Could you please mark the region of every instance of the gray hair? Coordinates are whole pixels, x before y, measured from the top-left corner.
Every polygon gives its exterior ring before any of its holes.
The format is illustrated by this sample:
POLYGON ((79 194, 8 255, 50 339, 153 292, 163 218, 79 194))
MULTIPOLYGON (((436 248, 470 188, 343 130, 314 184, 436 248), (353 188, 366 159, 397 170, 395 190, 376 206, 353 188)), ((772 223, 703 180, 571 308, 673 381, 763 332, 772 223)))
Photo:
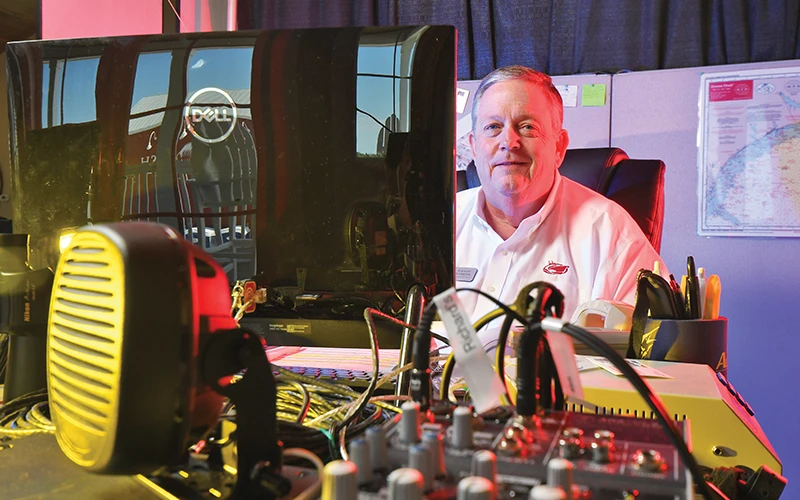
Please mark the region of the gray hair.
POLYGON ((473 133, 477 122, 477 108, 483 96, 490 87, 497 83, 512 80, 520 80, 531 83, 542 90, 550 103, 554 130, 559 132, 563 127, 563 102, 561 96, 554 85, 550 76, 535 70, 519 65, 513 65, 496 69, 482 80, 473 99, 471 114, 473 133))

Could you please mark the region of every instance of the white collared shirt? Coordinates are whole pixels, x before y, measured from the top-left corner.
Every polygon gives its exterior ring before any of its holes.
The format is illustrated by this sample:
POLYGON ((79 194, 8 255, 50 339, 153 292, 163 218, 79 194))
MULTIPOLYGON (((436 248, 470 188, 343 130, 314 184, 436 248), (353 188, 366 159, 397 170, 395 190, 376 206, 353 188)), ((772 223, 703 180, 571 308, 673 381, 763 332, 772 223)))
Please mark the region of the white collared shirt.
MULTIPOLYGON (((537 281, 546 281, 556 286, 565 295, 563 320, 569 321, 574 311, 585 302, 596 299, 608 299, 634 304, 637 272, 642 268, 653 269, 654 262, 658 260, 665 273, 666 267, 637 224, 622 207, 602 195, 556 173, 554 186, 540 211, 522 221, 514 233, 506 241, 499 236, 486 221, 484 214, 485 198, 481 187, 457 193, 456 252, 457 288, 478 288, 507 304, 513 303, 521 287, 537 281)), ((473 321, 496 308, 489 300, 474 293, 462 292, 458 295, 473 321)))

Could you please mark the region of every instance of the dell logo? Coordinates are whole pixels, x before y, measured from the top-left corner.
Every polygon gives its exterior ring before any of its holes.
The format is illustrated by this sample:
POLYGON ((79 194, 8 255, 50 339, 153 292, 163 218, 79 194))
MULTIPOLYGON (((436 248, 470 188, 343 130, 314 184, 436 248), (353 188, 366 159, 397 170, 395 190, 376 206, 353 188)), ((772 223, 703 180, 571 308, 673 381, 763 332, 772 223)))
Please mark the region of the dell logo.
POLYGON ((208 107, 204 108, 192 107, 190 111, 192 122, 196 123, 202 120, 209 122, 231 122, 232 120, 229 114, 229 110, 226 108, 214 108, 208 107))
POLYGON ((206 87, 195 92, 188 100, 184 107, 183 115, 185 124, 190 133, 200 141, 211 144, 221 142, 228 138, 234 130, 238 115, 236 106, 231 96, 224 90, 213 87, 206 87), (219 126, 200 126, 201 122, 208 125, 219 124, 219 126))

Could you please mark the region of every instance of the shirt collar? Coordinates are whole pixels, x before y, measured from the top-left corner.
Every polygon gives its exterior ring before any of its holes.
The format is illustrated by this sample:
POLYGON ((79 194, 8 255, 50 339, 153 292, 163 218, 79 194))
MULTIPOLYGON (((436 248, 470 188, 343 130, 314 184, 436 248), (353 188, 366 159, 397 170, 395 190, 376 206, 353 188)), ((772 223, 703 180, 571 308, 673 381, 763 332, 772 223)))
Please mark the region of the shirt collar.
MULTIPOLYGON (((557 169, 555 172, 553 186, 544 204, 540 210, 522 221, 517 229, 531 230, 538 226, 553 210, 559 199, 562 186, 562 177, 557 169)), ((474 215, 474 220, 479 226, 488 229, 492 228, 486 221, 485 210, 485 204, 486 202, 483 187, 481 187, 477 193, 476 208, 474 215)))

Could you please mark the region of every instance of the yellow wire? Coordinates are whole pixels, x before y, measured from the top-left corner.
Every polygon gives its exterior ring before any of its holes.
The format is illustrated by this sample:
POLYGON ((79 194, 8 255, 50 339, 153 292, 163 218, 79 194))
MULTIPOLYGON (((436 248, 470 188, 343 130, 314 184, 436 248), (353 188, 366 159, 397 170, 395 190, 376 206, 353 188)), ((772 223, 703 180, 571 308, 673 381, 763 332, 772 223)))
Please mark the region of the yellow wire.
MULTIPOLYGON (((375 396, 369 400, 380 406, 387 406, 396 413, 403 413, 399 407, 392 405, 383 405, 381 401, 403 401, 411 399, 407 396, 385 395, 387 396, 375 396)), ((306 425, 319 427, 321 423, 331 416, 343 411, 353 405, 357 405, 358 401, 357 401, 338 407, 327 413, 311 421, 306 425)), ((409 370, 413 368, 413 363, 409 363, 396 369, 386 375, 378 381, 376 388, 381 386, 395 377, 400 373, 409 370)), ((444 360, 446 356, 437 356, 430 359, 433 363, 444 360)), ((326 426, 321 427, 326 428, 326 426)))
MULTIPOLYGON (((476 331, 478 331, 492 321, 506 314, 504 310, 500 308, 497 308, 477 320, 473 326, 476 331)), ((443 367, 442 376, 442 381, 449 380, 451 378, 455 363, 456 363, 454 351, 451 351, 443 367)), ((447 392, 449 384, 441 383, 439 394, 439 399, 443 401, 449 401, 449 396, 447 392)), ((510 306, 511 309, 516 311, 514 306, 510 306)))

